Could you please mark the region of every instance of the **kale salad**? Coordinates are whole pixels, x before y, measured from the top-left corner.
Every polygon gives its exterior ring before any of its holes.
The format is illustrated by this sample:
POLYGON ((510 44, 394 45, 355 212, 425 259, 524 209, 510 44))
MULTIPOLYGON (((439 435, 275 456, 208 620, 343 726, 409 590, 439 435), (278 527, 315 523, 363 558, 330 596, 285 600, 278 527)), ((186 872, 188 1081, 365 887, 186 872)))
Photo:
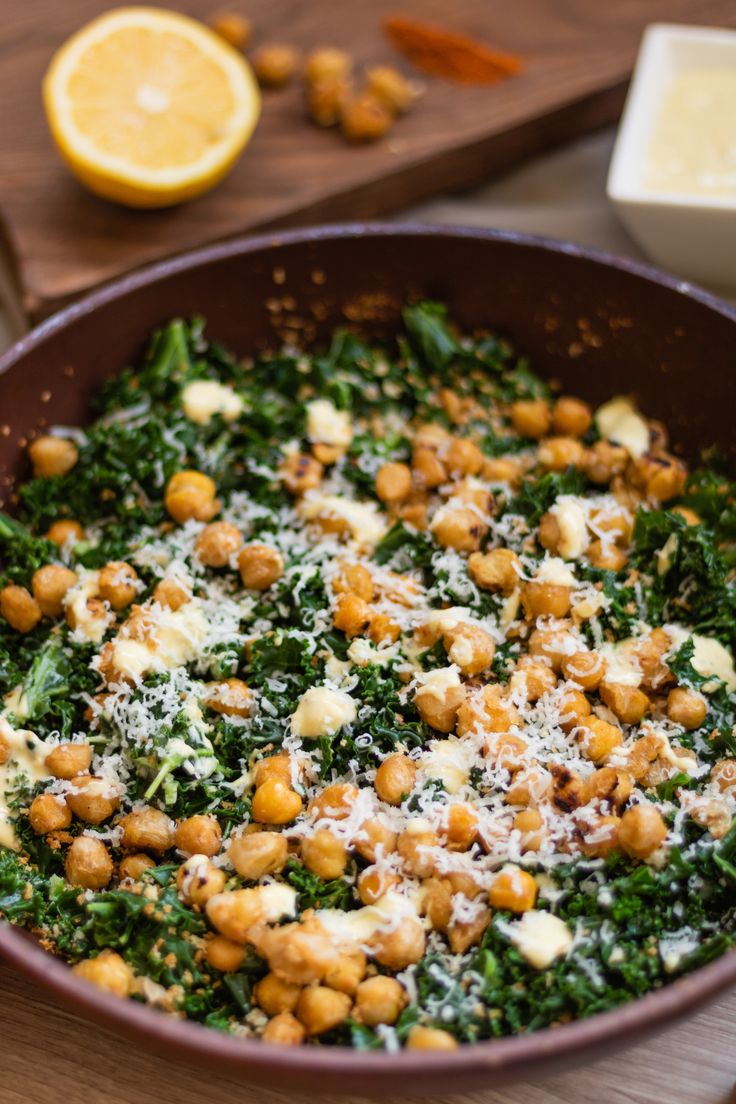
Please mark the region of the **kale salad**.
POLYGON ((669 449, 666 429, 617 396, 596 410, 576 397, 554 394, 507 342, 490 333, 462 336, 437 302, 407 304, 399 337, 381 345, 342 329, 318 352, 293 348, 241 361, 205 336, 202 320, 174 321, 154 334, 144 360, 105 384, 87 428, 56 427, 27 446, 33 476, 19 488, 17 511, 0 519, 0 916, 28 930, 88 984, 239 1036, 281 1045, 336 1045, 367 1049, 441 1049, 566 1023, 616 1006, 670 982, 731 949, 736 929, 736 494, 715 455, 693 473, 669 449))

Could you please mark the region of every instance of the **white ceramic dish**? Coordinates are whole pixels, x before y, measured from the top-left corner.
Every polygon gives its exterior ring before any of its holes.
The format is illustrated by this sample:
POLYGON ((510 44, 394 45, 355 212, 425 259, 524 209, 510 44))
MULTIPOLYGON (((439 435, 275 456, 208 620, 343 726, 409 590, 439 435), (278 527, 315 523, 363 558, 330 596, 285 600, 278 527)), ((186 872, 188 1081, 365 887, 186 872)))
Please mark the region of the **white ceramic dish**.
MULTIPOLYGON (((679 275, 725 290, 736 290, 736 195, 723 197, 655 192, 646 186, 644 177, 648 151, 667 87, 678 74, 691 69, 736 69, 736 31, 721 29, 670 24, 652 24, 645 32, 615 145, 607 182, 607 193, 627 229, 643 250, 659 264, 679 275)), ((734 126, 736 130, 736 101, 733 106, 734 126)))

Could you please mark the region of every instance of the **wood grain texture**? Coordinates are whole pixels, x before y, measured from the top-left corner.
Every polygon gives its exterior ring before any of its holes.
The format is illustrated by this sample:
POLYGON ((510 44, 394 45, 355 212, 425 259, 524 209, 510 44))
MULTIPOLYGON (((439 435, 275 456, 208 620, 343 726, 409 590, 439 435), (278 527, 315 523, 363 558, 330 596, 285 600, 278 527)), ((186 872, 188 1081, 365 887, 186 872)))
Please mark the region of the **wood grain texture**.
MULTIPOLYGON (((4 1039, 0 1099, 1 1104, 145 1104, 222 1104, 295 1104, 319 1096, 321 1104, 349 1104, 360 1096, 357 1085, 355 1098, 328 1098, 319 1092, 319 1086, 306 1086, 303 1097, 248 1088, 228 1077, 218 1077, 151 1056, 53 1006, 40 989, 2 965, 0 969, 0 1036, 4 1039)), ((685 1024, 637 1049, 543 1083, 525 1083, 453 1099, 458 1104, 733 1104, 736 1100, 736 993, 685 1024)), ((424 1097, 424 1104, 445 1104, 446 1099, 424 1097)))
MULTIPOLYGON (((349 148, 333 133, 317 129, 305 122, 299 87, 265 95, 263 119, 250 146, 231 176, 214 192, 182 208, 161 212, 129 212, 86 194, 68 174, 53 151, 44 123, 39 90, 41 76, 56 46, 79 25, 110 5, 92 0, 3 0, 0 27, 0 147, 3 159, 0 181, 0 206, 6 246, 15 265, 20 297, 30 317, 38 318, 92 286, 140 265, 207 242, 255 229, 382 214, 441 190, 467 185, 547 147, 608 122, 618 115, 643 26, 654 20, 736 24, 733 0, 570 0, 455 0, 449 7, 445 0, 250 0, 244 5, 258 30, 258 42, 279 37, 307 48, 332 42, 350 47, 362 65, 392 56, 379 31, 381 15, 396 10, 454 26, 526 57, 526 69, 519 77, 492 87, 460 86, 429 80, 426 96, 383 142, 365 148, 349 148)), ((163 5, 204 17, 217 5, 213 0, 163 0, 163 5)))

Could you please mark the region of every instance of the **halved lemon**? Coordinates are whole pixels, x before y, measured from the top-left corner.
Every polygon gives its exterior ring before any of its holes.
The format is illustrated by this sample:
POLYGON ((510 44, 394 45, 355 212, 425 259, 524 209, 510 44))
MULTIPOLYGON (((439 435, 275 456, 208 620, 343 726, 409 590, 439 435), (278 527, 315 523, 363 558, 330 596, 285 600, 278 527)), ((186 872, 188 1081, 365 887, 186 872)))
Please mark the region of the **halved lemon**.
POLYGON ((77 31, 56 53, 43 80, 43 99, 50 129, 61 156, 76 177, 94 193, 132 207, 161 207, 176 204, 207 191, 228 172, 248 142, 260 114, 260 95, 252 71, 241 55, 202 24, 186 16, 154 8, 130 7, 111 10, 77 31))

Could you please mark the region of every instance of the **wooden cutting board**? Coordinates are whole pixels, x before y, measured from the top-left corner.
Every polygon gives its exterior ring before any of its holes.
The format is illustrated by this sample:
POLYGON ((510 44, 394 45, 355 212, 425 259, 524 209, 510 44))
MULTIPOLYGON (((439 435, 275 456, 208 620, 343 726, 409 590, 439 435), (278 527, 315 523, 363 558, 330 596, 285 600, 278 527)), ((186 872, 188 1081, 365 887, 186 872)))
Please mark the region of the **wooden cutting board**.
POLYGON ((82 23, 111 6, 98 0, 2 0, 0 31, 0 215, 23 309, 34 321, 97 284, 143 264, 216 240, 245 232, 321 221, 378 216, 441 190, 466 186, 545 148, 612 121, 619 112, 643 27, 656 20, 736 25, 734 0, 501 0, 423 0, 183 0, 164 4, 206 19, 214 7, 245 11, 256 27, 255 43, 277 39, 305 48, 335 43, 351 50, 359 63, 372 63, 394 57, 380 30, 381 16, 396 11, 462 30, 526 58, 522 75, 494 86, 475 87, 428 79, 426 95, 383 141, 363 148, 348 147, 334 132, 321 130, 306 122, 299 85, 265 95, 263 115, 254 138, 231 176, 210 194, 182 207, 161 212, 130 212, 89 195, 72 179, 55 154, 47 133, 40 101, 40 79, 55 48, 82 23))

